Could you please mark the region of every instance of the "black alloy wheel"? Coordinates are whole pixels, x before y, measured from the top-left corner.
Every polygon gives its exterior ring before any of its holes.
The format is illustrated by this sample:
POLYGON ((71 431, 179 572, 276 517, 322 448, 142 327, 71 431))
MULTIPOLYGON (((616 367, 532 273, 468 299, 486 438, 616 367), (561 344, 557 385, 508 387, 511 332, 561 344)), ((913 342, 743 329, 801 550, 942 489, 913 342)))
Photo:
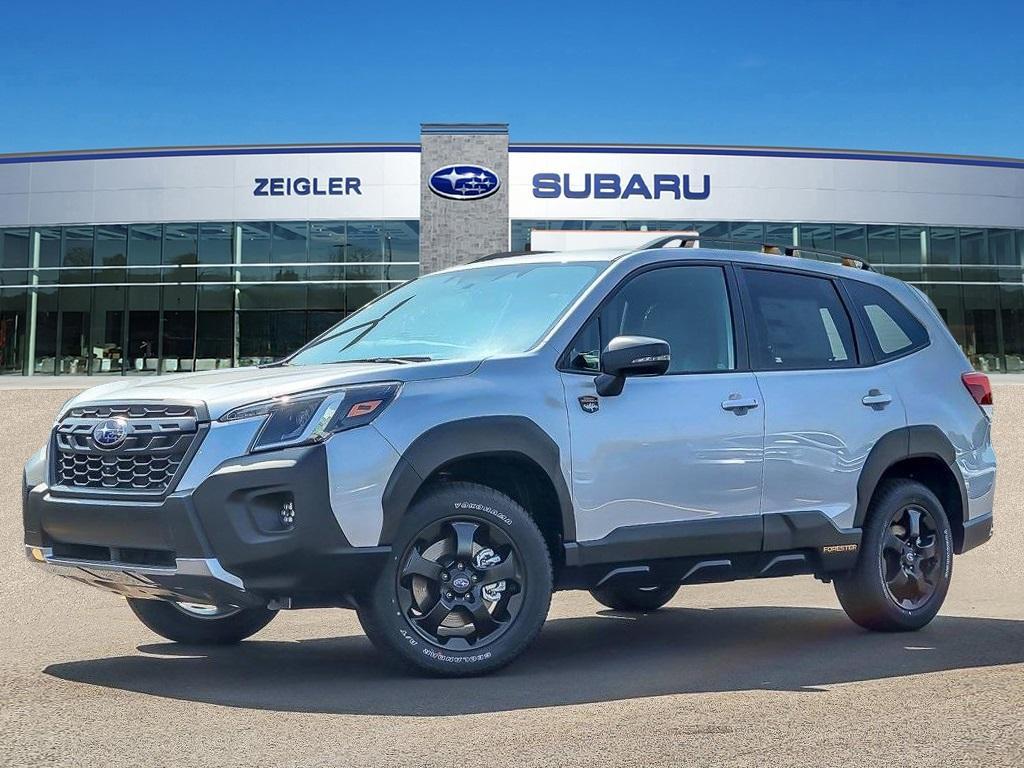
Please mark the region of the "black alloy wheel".
POLYGON ((420 671, 443 676, 468 676, 494 671, 519 656, 534 639, 545 622, 553 588, 553 574, 549 547, 532 516, 512 498, 488 486, 466 482, 440 482, 425 490, 405 514, 391 543, 392 553, 373 585, 357 597, 357 614, 368 637, 379 650, 420 671))
POLYGON ((909 477, 884 480, 874 494, 866 515, 857 563, 850 571, 834 575, 834 586, 841 605, 851 619, 862 627, 877 631, 907 631, 921 629, 934 618, 944 601, 952 578, 953 550, 952 528, 942 503, 932 490, 920 482, 909 477))
POLYGON ((919 609, 933 597, 938 586, 939 576, 939 556, 937 523, 927 509, 917 504, 910 504, 898 510, 893 516, 882 539, 882 562, 883 576, 889 597, 900 607, 909 610, 919 609))
POLYGON ((520 567, 521 557, 515 544, 508 535, 494 524, 467 519, 434 522, 421 530, 403 556, 397 584, 399 604, 403 613, 420 636, 429 641, 450 650, 467 650, 484 646, 494 641, 505 632, 518 615, 527 585, 526 577, 520 567))

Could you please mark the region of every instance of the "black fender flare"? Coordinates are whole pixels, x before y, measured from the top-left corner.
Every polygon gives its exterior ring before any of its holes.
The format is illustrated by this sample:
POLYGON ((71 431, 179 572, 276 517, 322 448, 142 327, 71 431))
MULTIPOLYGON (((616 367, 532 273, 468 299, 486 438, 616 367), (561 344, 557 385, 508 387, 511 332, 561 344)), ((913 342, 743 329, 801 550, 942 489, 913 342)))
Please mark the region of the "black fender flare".
POLYGON ((575 519, 569 491, 560 463, 560 451, 557 443, 533 420, 521 416, 482 416, 448 422, 429 429, 414 440, 404 452, 386 484, 382 500, 383 516, 380 544, 390 544, 409 505, 426 480, 439 468, 458 459, 489 456, 516 455, 527 458, 540 467, 553 486, 559 504, 565 542, 576 541, 575 519))
POLYGON ((854 520, 854 527, 863 527, 871 499, 881 478, 888 469, 900 461, 915 458, 937 458, 947 465, 956 479, 961 498, 962 508, 965 515, 968 508, 966 485, 956 461, 956 452, 948 438, 939 428, 932 425, 916 425, 896 429, 883 435, 875 444, 869 453, 858 480, 857 491, 857 505, 854 520))

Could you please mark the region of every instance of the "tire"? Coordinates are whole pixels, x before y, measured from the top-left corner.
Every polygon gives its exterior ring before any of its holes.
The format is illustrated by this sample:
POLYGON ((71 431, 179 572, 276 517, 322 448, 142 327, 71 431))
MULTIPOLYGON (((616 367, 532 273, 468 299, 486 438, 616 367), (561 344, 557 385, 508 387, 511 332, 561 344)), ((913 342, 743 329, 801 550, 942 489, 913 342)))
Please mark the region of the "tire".
POLYGON ((834 579, 836 593, 845 612, 855 623, 869 630, 892 632, 917 630, 928 624, 938 612, 948 591, 952 572, 953 546, 951 526, 941 503, 934 493, 921 483, 907 479, 886 480, 877 490, 868 511, 858 561, 854 569, 834 579))
POLYGON ((181 643, 200 645, 226 645, 238 643, 254 634, 267 625, 276 615, 276 611, 260 608, 203 610, 163 600, 126 598, 130 608, 144 625, 152 631, 168 640, 181 643))
POLYGON ((448 677, 478 675, 499 669, 520 655, 540 632, 549 608, 553 584, 551 558, 543 537, 529 514, 512 499, 489 487, 470 483, 441 483, 425 493, 408 511, 395 536, 392 556, 372 587, 358 601, 358 617, 369 639, 380 651, 421 672, 448 677), (501 575, 498 581, 486 580, 501 575))
POLYGON ((592 597, 603 605, 615 611, 628 612, 650 612, 658 610, 671 600, 679 590, 679 585, 670 584, 654 587, 622 587, 610 586, 591 590, 592 597))

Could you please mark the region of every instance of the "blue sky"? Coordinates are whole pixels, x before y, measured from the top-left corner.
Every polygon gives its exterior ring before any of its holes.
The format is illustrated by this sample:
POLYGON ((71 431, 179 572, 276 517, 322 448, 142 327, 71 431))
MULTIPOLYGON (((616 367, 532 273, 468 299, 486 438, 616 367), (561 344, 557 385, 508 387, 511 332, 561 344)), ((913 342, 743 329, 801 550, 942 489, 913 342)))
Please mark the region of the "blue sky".
POLYGON ((397 3, 227 2, 5 2, 0 10, 0 116, 0 152, 154 145, 417 140, 420 121, 509 121, 512 141, 648 142, 841 147, 1024 156, 1024 3, 1018 2, 640 2, 481 2, 397 3))

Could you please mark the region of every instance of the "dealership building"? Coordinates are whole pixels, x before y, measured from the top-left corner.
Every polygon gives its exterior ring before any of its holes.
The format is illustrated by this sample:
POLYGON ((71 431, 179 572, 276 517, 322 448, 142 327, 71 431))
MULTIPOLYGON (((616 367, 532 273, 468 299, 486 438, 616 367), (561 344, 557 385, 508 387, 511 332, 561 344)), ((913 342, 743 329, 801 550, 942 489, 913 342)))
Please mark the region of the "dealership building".
POLYGON ((759 248, 762 243, 841 251, 869 261, 876 270, 911 282, 928 293, 978 370, 1024 371, 1024 159, 836 150, 663 145, 510 143, 506 124, 423 124, 419 143, 157 148, 0 155, 0 373, 33 375, 152 375, 260 364, 285 355, 381 293, 411 278, 492 252, 529 249, 537 231, 695 230, 704 246, 759 248))

